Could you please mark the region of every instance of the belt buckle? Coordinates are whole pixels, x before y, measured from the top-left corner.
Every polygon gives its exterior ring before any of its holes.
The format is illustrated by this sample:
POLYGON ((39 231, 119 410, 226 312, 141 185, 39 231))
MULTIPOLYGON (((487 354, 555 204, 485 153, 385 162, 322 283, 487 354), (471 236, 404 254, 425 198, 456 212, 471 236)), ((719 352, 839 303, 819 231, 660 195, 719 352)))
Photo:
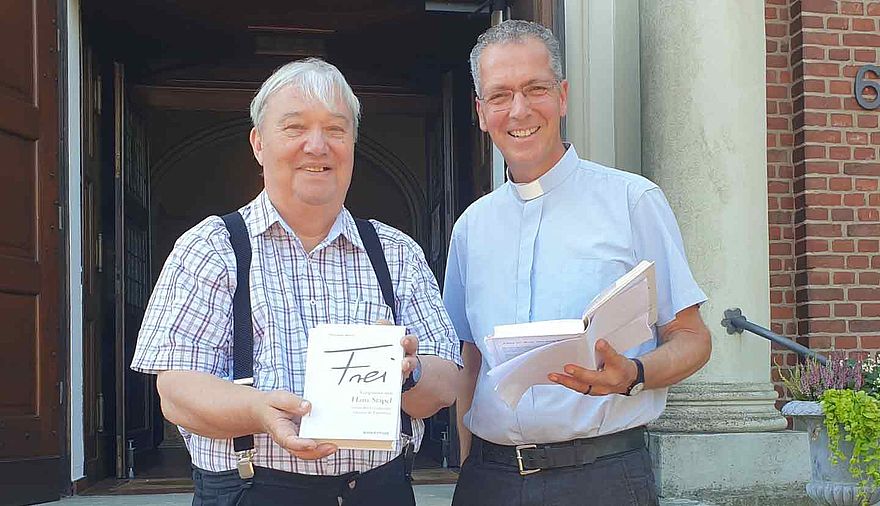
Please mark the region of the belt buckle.
POLYGON ((256 452, 254 449, 250 449, 242 451, 236 452, 238 474, 242 480, 248 480, 253 478, 254 474, 253 458, 256 452))
POLYGON ((529 449, 536 449, 538 445, 532 444, 526 444, 524 445, 517 445, 515 448, 515 452, 520 475, 525 476, 533 474, 541 471, 541 468, 533 469, 524 469, 523 461, 523 457, 520 450, 529 449))

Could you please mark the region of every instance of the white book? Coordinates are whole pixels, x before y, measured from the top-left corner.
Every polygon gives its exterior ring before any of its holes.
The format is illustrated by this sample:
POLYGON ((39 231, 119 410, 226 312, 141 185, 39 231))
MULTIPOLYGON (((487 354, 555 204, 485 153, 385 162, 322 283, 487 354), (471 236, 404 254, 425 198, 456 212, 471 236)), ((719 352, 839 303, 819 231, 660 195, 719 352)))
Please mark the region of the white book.
POLYGON ((653 338, 653 326, 657 320, 655 268, 653 262, 642 261, 595 297, 585 310, 581 319, 552 320, 496 326, 493 335, 486 338, 486 359, 490 367, 488 374, 502 398, 513 408, 524 392, 535 384, 553 384, 546 378, 550 372, 561 372, 565 364, 574 363, 590 369, 597 369, 603 365, 595 356, 594 349, 597 339, 605 339, 619 354, 632 349, 653 338))
POLYGON ((306 363, 304 398, 312 404, 311 412, 301 419, 300 437, 333 443, 342 449, 395 450, 400 436, 401 366, 404 354, 401 342, 405 334, 405 327, 386 325, 321 325, 310 330, 306 363))

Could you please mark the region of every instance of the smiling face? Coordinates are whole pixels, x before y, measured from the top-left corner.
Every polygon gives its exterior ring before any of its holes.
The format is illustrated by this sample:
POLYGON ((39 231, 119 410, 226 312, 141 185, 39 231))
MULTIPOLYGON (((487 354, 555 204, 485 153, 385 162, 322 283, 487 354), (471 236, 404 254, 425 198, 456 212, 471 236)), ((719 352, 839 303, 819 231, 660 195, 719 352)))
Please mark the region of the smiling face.
POLYGON ((523 41, 488 45, 480 55, 480 66, 481 98, 507 90, 514 90, 513 102, 507 110, 497 110, 489 103, 478 99, 476 104, 481 129, 488 133, 503 155, 512 175, 517 182, 527 182, 541 176, 556 164, 565 152, 560 133, 560 120, 566 113, 568 83, 564 81, 551 89, 547 96, 527 98, 522 90, 537 84, 555 83, 555 77, 550 65, 550 56, 544 45, 534 37, 523 41))
POLYGON ((259 126, 251 130, 250 139, 255 157, 263 168, 265 188, 272 203, 280 210, 319 208, 337 213, 342 207, 351 181, 354 159, 354 136, 353 119, 351 113, 341 100, 337 100, 332 111, 316 100, 306 100, 293 86, 286 86, 273 93, 266 102, 265 113, 259 126))

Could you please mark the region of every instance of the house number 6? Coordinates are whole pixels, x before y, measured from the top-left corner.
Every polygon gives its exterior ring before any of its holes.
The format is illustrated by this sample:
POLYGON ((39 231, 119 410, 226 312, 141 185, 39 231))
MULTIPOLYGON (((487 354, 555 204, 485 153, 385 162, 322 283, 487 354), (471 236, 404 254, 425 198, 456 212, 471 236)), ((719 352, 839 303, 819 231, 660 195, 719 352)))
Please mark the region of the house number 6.
POLYGON ((877 109, 880 105, 880 83, 866 79, 866 73, 870 71, 880 79, 880 67, 873 65, 865 65, 859 69, 855 79, 854 94, 859 105, 863 108, 869 110, 877 109), (871 100, 866 99, 863 95, 863 91, 868 87, 874 91, 875 97, 871 100))

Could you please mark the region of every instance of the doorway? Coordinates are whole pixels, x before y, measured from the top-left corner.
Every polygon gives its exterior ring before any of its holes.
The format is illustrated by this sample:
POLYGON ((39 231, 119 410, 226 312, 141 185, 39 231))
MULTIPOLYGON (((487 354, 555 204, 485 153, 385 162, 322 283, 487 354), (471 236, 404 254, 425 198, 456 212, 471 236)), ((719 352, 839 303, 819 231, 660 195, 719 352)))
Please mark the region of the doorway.
MULTIPOLYGON (((162 419, 154 378, 128 370, 149 292, 177 236, 207 216, 235 210, 256 196, 263 184, 247 140, 249 102, 262 80, 283 63, 307 56, 321 56, 339 67, 362 102, 363 114, 356 151, 355 171, 346 206, 357 216, 375 218, 405 231, 419 243, 437 277, 442 280, 451 225, 466 205, 491 189, 488 144, 476 125, 467 56, 474 39, 489 24, 488 14, 472 15, 465 10, 428 10, 424 2, 349 0, 316 2, 271 0, 247 11, 240 2, 190 0, 186 2, 82 0, 87 68, 83 73, 85 146, 90 148, 84 171, 85 265, 87 321, 85 379, 86 485, 104 478, 186 479, 189 475, 188 457, 175 428, 162 419)), ((427 468, 457 464, 454 415, 445 409, 430 419, 416 465, 427 468)))

